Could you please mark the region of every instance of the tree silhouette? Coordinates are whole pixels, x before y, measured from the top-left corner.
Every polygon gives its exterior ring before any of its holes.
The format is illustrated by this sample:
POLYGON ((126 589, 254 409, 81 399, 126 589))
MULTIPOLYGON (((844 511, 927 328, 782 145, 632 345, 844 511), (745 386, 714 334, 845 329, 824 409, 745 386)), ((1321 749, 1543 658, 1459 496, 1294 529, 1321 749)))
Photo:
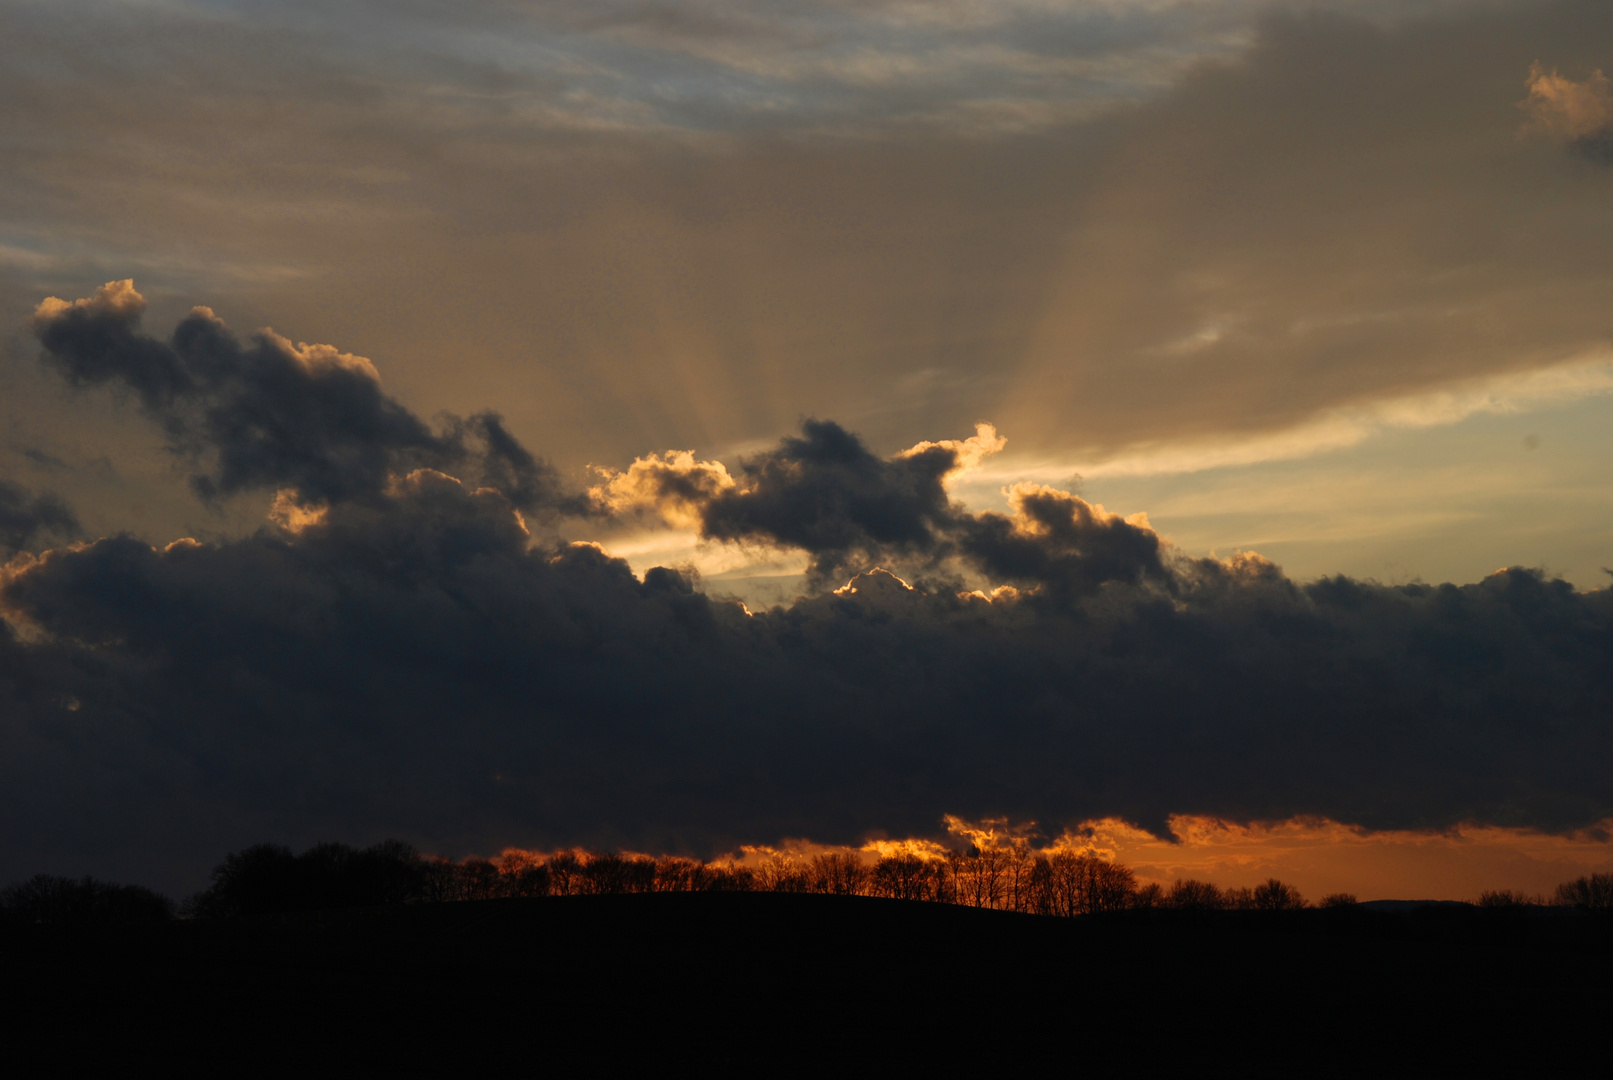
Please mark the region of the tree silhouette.
POLYGON ((412 847, 397 841, 387 841, 362 850, 338 843, 320 843, 299 856, 283 845, 261 844, 230 854, 212 871, 210 887, 186 903, 187 914, 203 917, 224 917, 338 908, 377 906, 424 898, 463 899, 482 868, 465 869, 446 862, 422 860, 412 847))
POLYGON ((573 895, 580 891, 582 875, 582 862, 575 851, 562 851, 554 854, 546 862, 549 874, 549 884, 552 895, 573 895))
POLYGON ((1289 911, 1303 909, 1306 905, 1297 888, 1270 877, 1266 882, 1256 887, 1252 892, 1250 903, 1253 909, 1263 911, 1289 911))
POLYGON ((1176 910, 1191 911, 1204 911, 1219 910, 1226 906, 1224 897, 1220 889, 1213 884, 1192 879, 1178 879, 1172 886, 1165 898, 1166 906, 1176 910))
POLYGON ((874 895, 896 899, 919 900, 929 899, 932 893, 934 874, 927 861, 911 853, 882 857, 875 866, 871 876, 871 890, 874 895))
POLYGON ((1604 915, 1613 914, 1613 873, 1595 873, 1559 885, 1555 893, 1554 903, 1560 906, 1577 908, 1593 914, 1604 915))
POLYGON ((8 922, 27 925, 128 925, 164 923, 173 917, 174 906, 168 898, 144 887, 103 882, 89 877, 77 879, 47 875, 37 875, 27 881, 0 890, 0 911, 8 922))
POLYGON ((1138 910, 1153 910, 1166 906, 1166 894, 1164 890, 1158 883, 1150 882, 1139 887, 1133 894, 1131 898, 1131 908, 1138 910))
POLYGON ((853 852, 820 854, 811 861, 811 875, 814 891, 835 895, 859 895, 866 889, 869 877, 868 869, 859 856, 853 852))

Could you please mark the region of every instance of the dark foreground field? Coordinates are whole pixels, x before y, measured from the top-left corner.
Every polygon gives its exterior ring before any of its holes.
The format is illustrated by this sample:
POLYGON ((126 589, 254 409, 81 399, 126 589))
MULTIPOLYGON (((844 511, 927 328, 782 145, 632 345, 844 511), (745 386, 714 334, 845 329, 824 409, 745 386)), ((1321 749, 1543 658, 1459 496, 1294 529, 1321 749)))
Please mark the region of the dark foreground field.
POLYGON ((492 1067, 567 1075, 632 1071, 862 1072, 870 1066, 951 1073, 976 1063, 997 1073, 1113 1071, 1307 1075, 1322 1072, 1465 1072, 1511 1060, 1550 1073, 1588 1052, 1601 1059, 1613 951, 1603 919, 1460 908, 1387 914, 1360 910, 1192 915, 1161 913, 1065 920, 869 898, 717 893, 494 900, 120 929, 14 929, 3 936, 5 1048, 13 1063, 40 1051, 66 1075, 93 1063, 138 1063, 232 1073, 330 1068, 470 1074, 492 1067))

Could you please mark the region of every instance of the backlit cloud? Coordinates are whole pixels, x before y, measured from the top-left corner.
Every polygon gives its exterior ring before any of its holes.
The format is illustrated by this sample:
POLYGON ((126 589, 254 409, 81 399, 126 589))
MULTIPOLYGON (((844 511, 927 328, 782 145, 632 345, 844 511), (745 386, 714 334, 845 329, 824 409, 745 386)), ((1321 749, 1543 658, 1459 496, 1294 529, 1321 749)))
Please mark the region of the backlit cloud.
POLYGON ((1537 63, 1531 67, 1528 85, 1529 95, 1522 104, 1536 127, 1565 137, 1571 149, 1587 159, 1603 164, 1613 164, 1613 85, 1599 68, 1581 83, 1562 76, 1555 70, 1547 71, 1537 63))
MULTIPOLYGON (((1 816, 7 874, 139 851, 182 879, 228 848, 265 837, 404 835, 436 850, 580 844, 708 854, 800 835, 823 844, 862 844, 871 835, 932 837, 943 816, 1037 822, 1048 837, 1111 818, 1160 838, 1185 818, 1249 824, 1311 816, 1362 829, 1512 828, 1565 834, 1613 816, 1608 777, 1610 597, 1516 568, 1469 585, 1384 585, 1338 577, 1300 584, 1259 555, 1195 560, 1172 548, 1139 516, 1124 518, 1046 485, 1014 488, 1009 513, 971 513, 950 500, 944 482, 967 452, 965 439, 882 458, 837 423, 814 421, 728 470, 675 453, 638 459, 730 479, 676 495, 708 536, 798 550, 850 583, 758 612, 702 593, 690 573, 663 565, 638 576, 600 544, 535 535, 523 519, 529 473, 464 457, 486 474, 472 483, 423 465, 387 424, 353 424, 328 435, 378 451, 382 476, 355 488, 295 487, 256 534, 153 545, 123 534, 18 558, 0 578, 1 816), (889 558, 925 568, 907 581, 870 565, 889 558)), ((265 343, 200 350, 185 335, 222 332, 190 315, 169 344, 139 335, 122 314, 88 312, 80 324, 41 324, 50 364, 68 378, 122 378, 128 358, 171 374, 131 401, 163 419, 207 386, 233 387, 243 366, 274 363, 306 393, 323 393, 323 378, 374 380, 342 363, 310 371, 265 343)), ((263 460, 305 459, 302 427, 257 427, 263 460)))
POLYGON ((160 423, 174 453, 212 466, 191 476, 192 488, 206 500, 258 489, 282 489, 309 503, 376 498, 394 477, 416 468, 469 468, 472 475, 500 485, 507 495, 528 510, 582 512, 582 501, 560 497, 552 469, 525 450, 492 411, 464 419, 450 417, 437 432, 381 390, 379 372, 369 360, 325 345, 295 344, 270 330, 260 331, 245 348, 207 306, 194 308, 166 342, 142 334, 139 325, 146 304, 129 280, 107 283, 93 297, 70 303, 52 297, 37 307, 31 324, 47 358, 75 387, 113 385, 133 391, 148 417, 160 423))
POLYGON ((1174 823, 1315 820, 1412 836, 1454 828, 1563 836, 1609 817, 1609 599, 1602 583, 1613 234, 1604 151, 1613 8, 1603 0, 1305 2, 1278 10, 1243 0, 959 3, 581 2, 121 3, 10 3, 1 48, 0 238, 0 870, 113 873, 136 850, 187 882, 232 845, 400 834, 439 851, 567 844, 715 853, 797 837, 857 847, 871 836, 933 838, 941 819, 1036 821, 1048 841, 1114 820, 1161 844, 1174 823), (1395 528, 1416 551, 1366 559, 1368 540, 1395 528))

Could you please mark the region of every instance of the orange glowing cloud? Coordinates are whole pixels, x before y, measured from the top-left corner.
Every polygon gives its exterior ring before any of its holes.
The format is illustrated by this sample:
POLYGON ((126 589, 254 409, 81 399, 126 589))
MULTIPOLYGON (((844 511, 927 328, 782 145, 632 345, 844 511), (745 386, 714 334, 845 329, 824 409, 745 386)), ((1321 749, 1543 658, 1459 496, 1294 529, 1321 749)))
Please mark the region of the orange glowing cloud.
POLYGON ((588 491, 595 503, 620 516, 655 511, 669 525, 675 528, 696 529, 701 521, 700 508, 716 496, 737 484, 721 461, 696 461, 693 451, 667 451, 636 458, 626 471, 595 466, 603 481, 588 491))
POLYGON ((999 435, 992 423, 976 423, 976 434, 966 439, 924 440, 896 455, 897 459, 909 458, 936 448, 950 449, 955 455, 956 464, 945 476, 949 478, 978 468, 984 459, 1001 451, 1006 445, 1007 439, 999 435))
POLYGON ((48 297, 38 304, 33 315, 33 324, 37 326, 54 320, 75 309, 88 313, 132 318, 143 313, 147 305, 145 298, 134 288, 133 278, 104 283, 91 297, 78 299, 70 302, 54 296, 48 297))
POLYGON ((1598 68, 1582 83, 1559 75, 1555 70, 1548 72, 1537 62, 1531 68, 1528 83, 1529 95, 1520 105, 1530 116, 1535 127, 1576 139, 1594 135, 1613 125, 1613 84, 1598 68))
POLYGON ((1473 900, 1484 890, 1507 889, 1548 896, 1560 882, 1613 866, 1613 838, 1606 827, 1560 836, 1492 826, 1464 826, 1442 832, 1401 830, 1374 832, 1324 819, 1293 819, 1281 822, 1239 825, 1199 816, 1176 816, 1169 822, 1180 842, 1173 844, 1113 818, 1091 821, 1062 835, 1053 845, 1085 851, 1130 865, 1140 880, 1167 884, 1179 878, 1195 878, 1223 886, 1249 886, 1272 876, 1294 885, 1310 900, 1335 892, 1351 892, 1364 900, 1378 898, 1473 900))

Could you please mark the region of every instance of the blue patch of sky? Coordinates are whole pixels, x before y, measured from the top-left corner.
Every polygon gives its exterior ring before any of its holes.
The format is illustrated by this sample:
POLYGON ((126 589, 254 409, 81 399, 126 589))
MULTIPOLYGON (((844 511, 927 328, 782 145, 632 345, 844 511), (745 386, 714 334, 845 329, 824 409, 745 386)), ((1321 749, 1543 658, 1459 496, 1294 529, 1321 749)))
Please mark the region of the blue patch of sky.
POLYGON ((483 92, 467 74, 482 67, 528 82, 505 93, 534 95, 552 107, 603 120, 637 108, 655 125, 694 130, 745 129, 762 120, 787 127, 943 117, 954 107, 976 102, 1064 103, 1141 97, 1162 87, 1187 58, 1224 54, 1242 40, 1255 6, 1244 0, 1210 0, 1199 4, 1087 3, 923 8, 895 5, 701 3, 447 4, 434 0, 394 3, 248 3, 243 0, 196 0, 187 4, 138 5, 136 10, 187 11, 258 29, 294 32, 323 53, 392 83, 413 83, 424 73, 453 81, 457 69, 469 97, 483 92))

